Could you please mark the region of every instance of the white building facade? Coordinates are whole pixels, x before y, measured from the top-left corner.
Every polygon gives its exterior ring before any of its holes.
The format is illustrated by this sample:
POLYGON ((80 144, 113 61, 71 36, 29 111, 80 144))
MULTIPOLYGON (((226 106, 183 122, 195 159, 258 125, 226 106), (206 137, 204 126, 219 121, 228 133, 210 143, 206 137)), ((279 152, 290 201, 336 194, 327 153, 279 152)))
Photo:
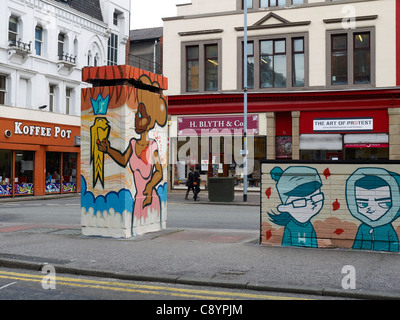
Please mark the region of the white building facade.
POLYGON ((74 181, 73 192, 79 191, 79 150, 81 89, 88 85, 81 82, 82 67, 121 64, 125 64, 126 45, 129 40, 130 0, 56 0, 5 0, 0 2, 0 9, 4 14, 0 36, 0 120, 2 124, 0 135, 0 162, 0 186, 3 186, 0 195, 11 196, 20 194, 21 180, 30 190, 28 194, 41 195, 54 192, 63 193, 63 180, 74 181), (49 172, 53 175, 59 175, 63 170, 65 176, 58 180, 59 185, 48 187, 42 172, 49 172), (41 129, 22 130, 29 127, 38 128, 49 128, 48 135, 42 135, 41 129), (74 165, 72 169, 68 164, 72 158, 74 165), (60 137, 60 132, 64 132, 64 137, 60 137))

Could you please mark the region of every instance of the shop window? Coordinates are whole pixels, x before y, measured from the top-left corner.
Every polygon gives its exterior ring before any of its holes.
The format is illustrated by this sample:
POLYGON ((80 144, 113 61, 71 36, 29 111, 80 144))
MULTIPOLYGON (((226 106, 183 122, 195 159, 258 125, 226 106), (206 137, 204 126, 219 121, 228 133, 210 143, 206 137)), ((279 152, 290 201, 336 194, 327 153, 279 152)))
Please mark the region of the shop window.
POLYGON ((292 136, 276 136, 276 142, 275 144, 276 148, 275 153, 276 159, 292 159, 292 136))
MULTIPOLYGON (((197 167, 201 174, 203 183, 206 183, 208 177, 235 177, 235 185, 241 187, 243 182, 243 158, 239 151, 243 149, 243 141, 241 136, 230 137, 226 136, 223 137, 217 136, 205 137, 198 138, 190 137, 175 139, 171 139, 171 147, 176 151, 171 151, 176 161, 174 167, 172 168, 174 185, 184 187, 190 166, 197 167)), ((248 148, 250 157, 248 159, 248 175, 249 187, 259 187, 261 175, 261 161, 266 158, 266 137, 252 137, 248 136, 248 148)))
POLYGON ((343 157, 342 150, 301 150, 300 160, 305 160, 316 161, 333 160, 343 160, 343 157))
POLYGON ((15 195, 34 195, 34 152, 30 151, 15 151, 15 164, 14 191, 15 195))
POLYGON ((370 147, 370 145, 364 145, 366 146, 354 147, 346 147, 345 154, 346 152, 345 159, 348 160, 388 160, 389 158, 389 148, 387 147, 370 147))
POLYGON ((11 196, 12 194, 12 151, 8 150, 0 150, 0 197, 3 196, 11 196))
POLYGON ((77 190, 76 184, 77 182, 77 167, 78 155, 75 153, 63 153, 63 157, 62 178, 63 176, 62 183, 62 191, 63 193, 67 193, 76 192, 77 190))
POLYGON ((45 189, 45 193, 47 194, 60 193, 60 180, 61 158, 61 154, 58 152, 47 152, 46 155, 46 172, 45 189))

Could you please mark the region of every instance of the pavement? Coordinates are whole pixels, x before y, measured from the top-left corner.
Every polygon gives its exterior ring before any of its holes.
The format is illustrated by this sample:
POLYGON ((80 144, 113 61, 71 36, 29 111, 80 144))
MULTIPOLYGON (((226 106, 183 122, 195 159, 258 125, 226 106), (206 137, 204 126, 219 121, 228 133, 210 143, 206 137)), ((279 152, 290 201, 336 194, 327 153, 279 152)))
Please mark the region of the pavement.
MULTIPOLYGON (((119 279, 196 285, 291 293, 312 294, 319 296, 332 296, 337 298, 380 299, 400 299, 400 253, 375 252, 338 249, 319 249, 259 245, 259 232, 251 230, 207 229, 177 229, 169 228, 167 219, 167 229, 129 239, 117 239, 97 237, 83 237, 80 232, 80 226, 64 225, 51 226, 22 224, 8 225, 0 223, 0 266, 5 267, 39 270, 46 264, 54 265, 57 273, 63 273, 114 278, 119 279)), ((259 206, 260 193, 249 193, 247 202, 243 203, 243 194, 236 193, 234 202, 212 203, 207 199, 207 192, 200 193, 200 201, 185 200, 183 192, 173 192, 168 194, 168 202, 202 205, 219 204, 222 210, 230 205, 250 206, 259 206)))

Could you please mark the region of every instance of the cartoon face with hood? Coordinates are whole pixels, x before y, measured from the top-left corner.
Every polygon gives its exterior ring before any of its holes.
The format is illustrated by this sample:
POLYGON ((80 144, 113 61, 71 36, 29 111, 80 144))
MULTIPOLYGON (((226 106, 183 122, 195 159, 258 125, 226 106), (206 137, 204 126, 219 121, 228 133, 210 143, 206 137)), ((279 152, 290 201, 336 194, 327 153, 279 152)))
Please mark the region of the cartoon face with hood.
POLYGON ((400 214, 400 177, 397 173, 391 172, 381 168, 360 168, 353 173, 348 179, 346 183, 346 196, 348 208, 352 216, 361 221, 353 246, 353 249, 399 252, 399 244, 398 237, 391 223, 398 218, 400 214))
POLYGON ((321 211, 324 203, 324 195, 321 191, 322 181, 316 169, 309 167, 295 166, 287 168, 285 171, 278 167, 273 168, 270 173, 273 180, 277 181, 276 187, 282 203, 276 207, 280 214, 268 213, 272 222, 278 225, 285 226, 282 242, 283 246, 317 247, 317 238, 313 227, 310 220, 321 211))

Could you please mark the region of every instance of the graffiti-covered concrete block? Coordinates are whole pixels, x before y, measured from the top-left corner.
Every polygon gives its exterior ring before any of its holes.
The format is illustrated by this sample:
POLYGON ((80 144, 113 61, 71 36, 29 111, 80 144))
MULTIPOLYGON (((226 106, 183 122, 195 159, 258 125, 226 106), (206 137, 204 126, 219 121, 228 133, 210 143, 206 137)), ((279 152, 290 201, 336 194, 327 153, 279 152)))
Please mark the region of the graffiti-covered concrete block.
POLYGON ((261 233, 262 244, 287 246, 351 248, 365 250, 399 252, 400 218, 400 163, 395 161, 384 163, 337 163, 333 162, 313 163, 286 162, 276 163, 266 160, 262 165, 261 216, 262 214, 261 233))
POLYGON ((82 89, 81 127, 81 221, 83 235, 90 235, 127 238, 148 232, 160 230, 166 228, 167 202, 167 98, 162 95, 162 90, 167 89, 167 78, 129 66, 84 67, 82 75, 83 81, 91 83, 93 88, 82 89))

